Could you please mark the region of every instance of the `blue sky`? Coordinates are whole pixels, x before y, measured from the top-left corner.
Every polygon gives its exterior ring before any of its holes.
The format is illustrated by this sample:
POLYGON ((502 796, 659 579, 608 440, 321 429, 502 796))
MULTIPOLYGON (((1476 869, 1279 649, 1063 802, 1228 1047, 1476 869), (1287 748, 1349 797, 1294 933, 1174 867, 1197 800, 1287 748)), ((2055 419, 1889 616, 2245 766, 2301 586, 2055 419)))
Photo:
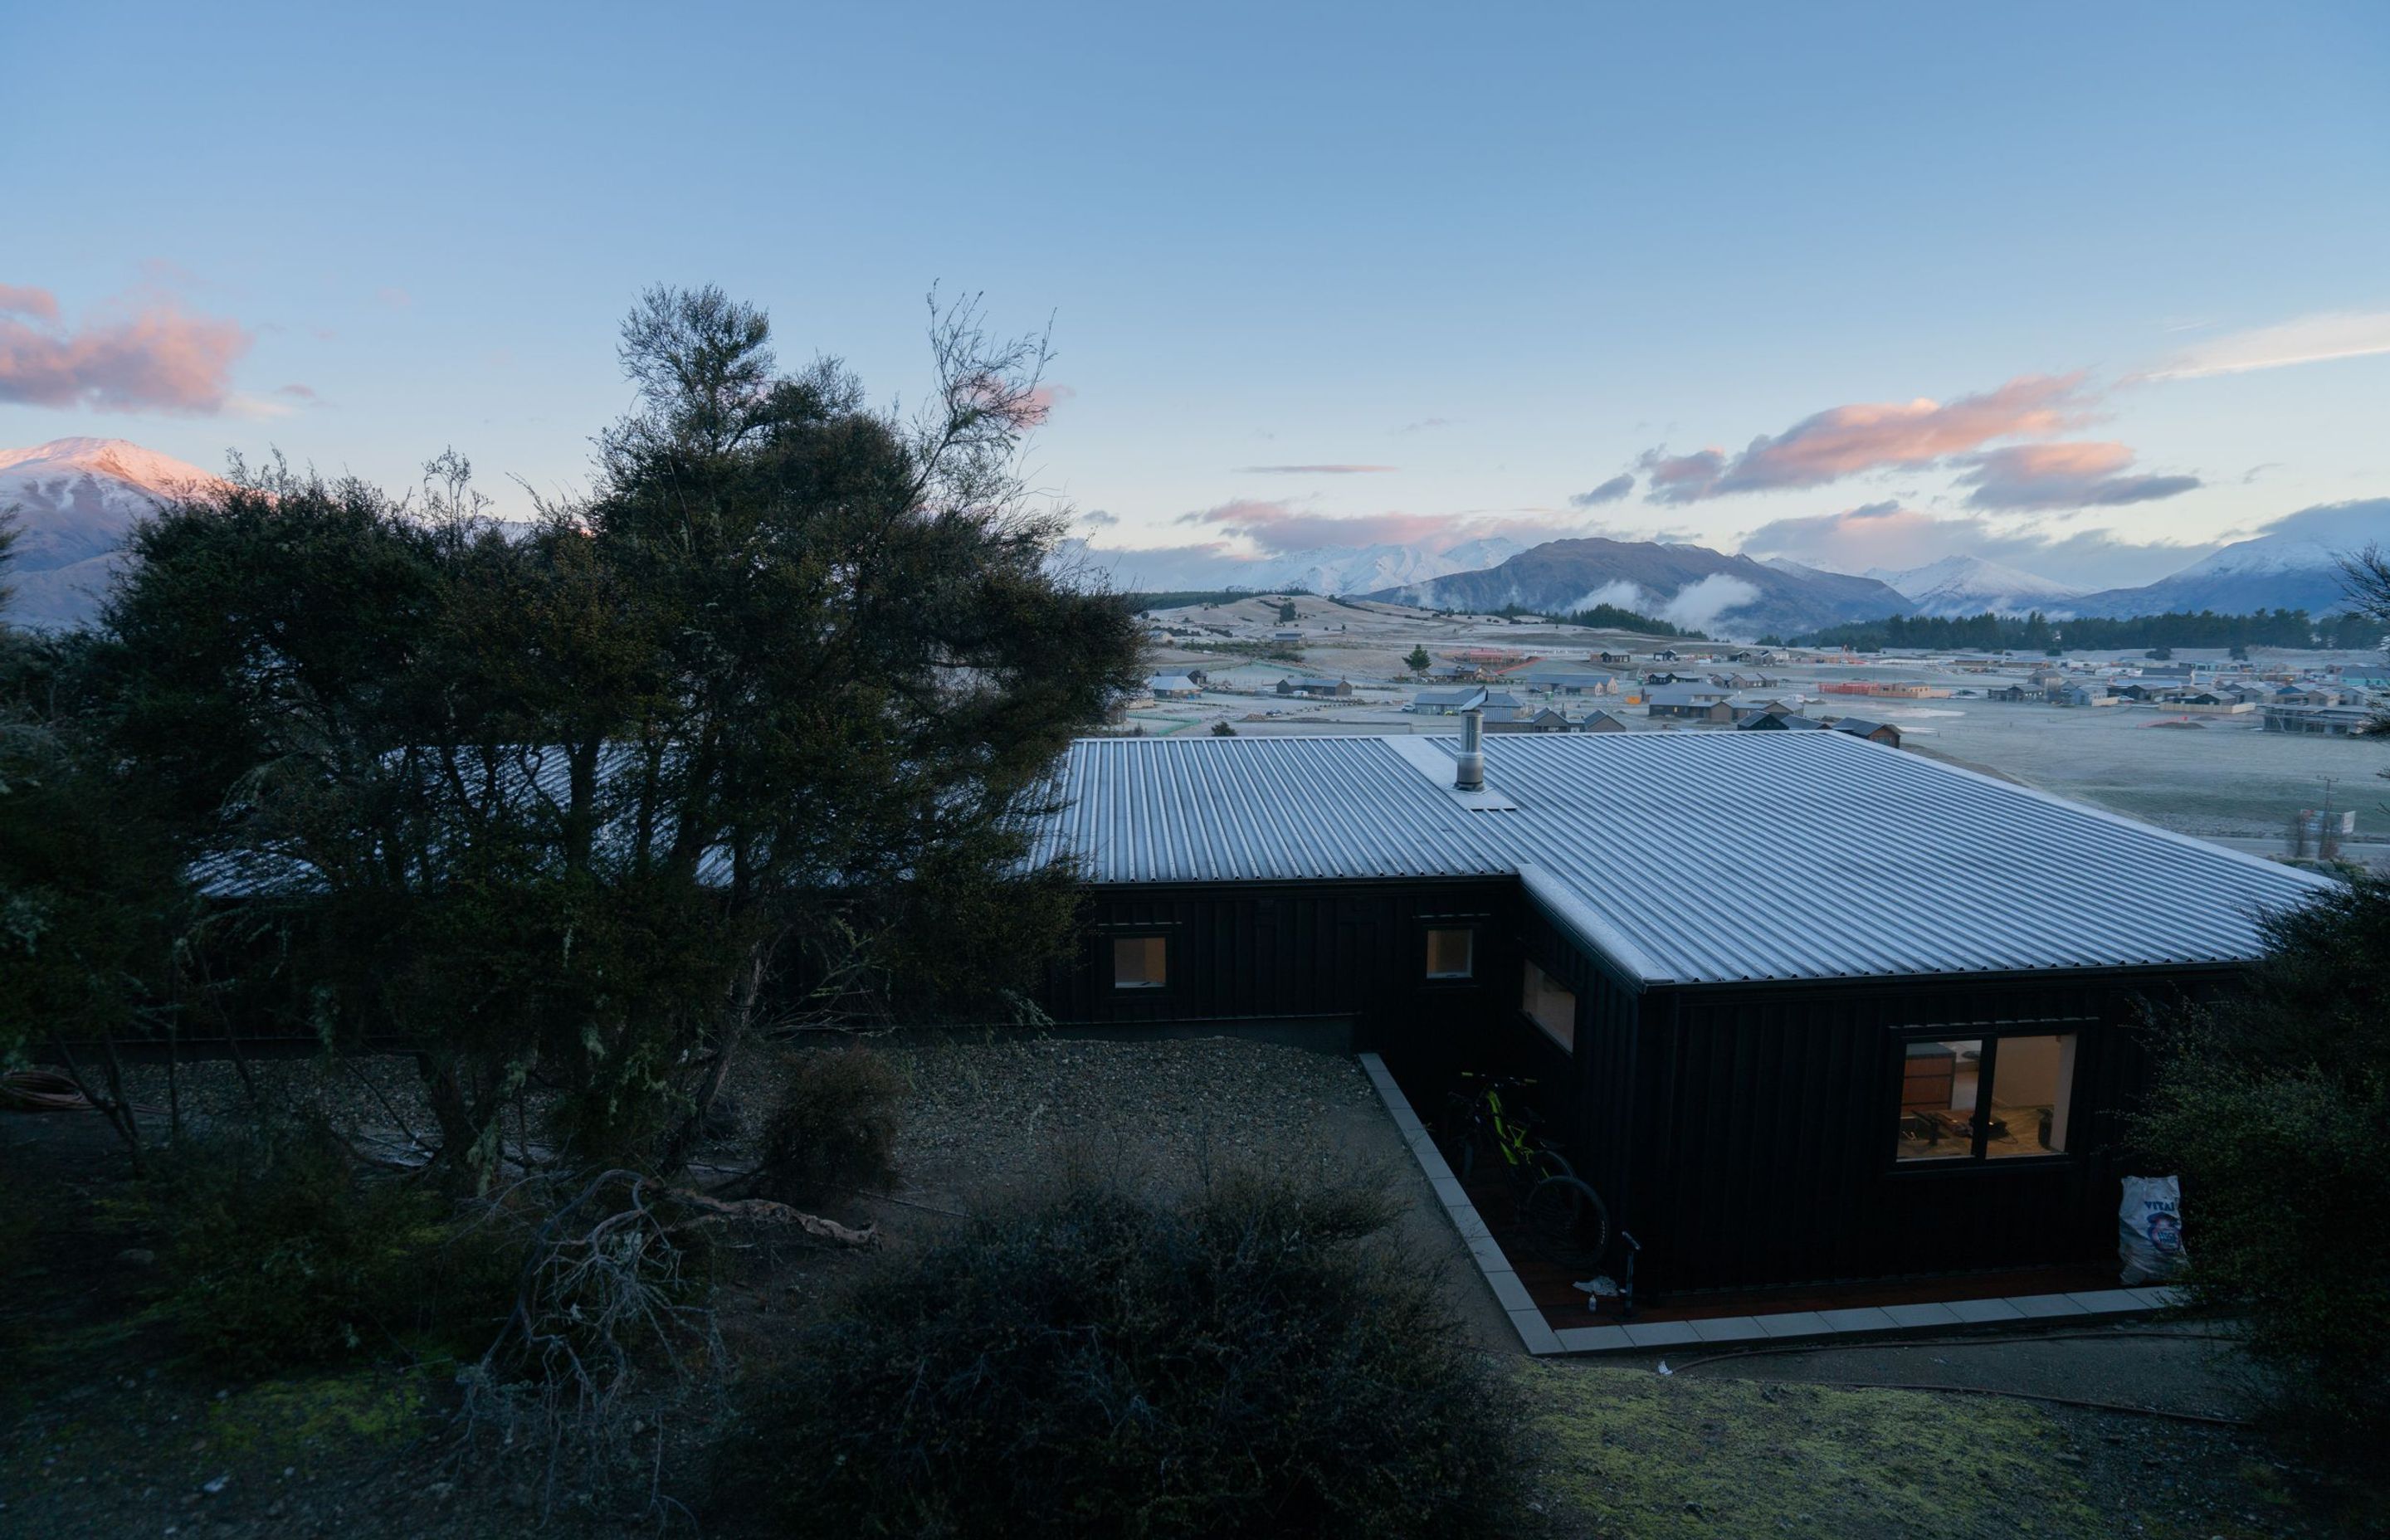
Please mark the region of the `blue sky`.
POLYGON ((2088 582, 2140 581, 2301 507, 2390 494, 2390 12, 2379 5, 1875 6, 133 6, 88 4, 20 10, 0 128, 9 212, 0 254, 1 445, 81 433, 124 437, 213 468, 236 447, 405 484, 442 447, 463 449, 503 503, 581 483, 593 434, 628 402, 611 356, 615 323, 646 284, 714 282, 771 310, 785 359, 838 353, 882 397, 921 389, 925 291, 982 291, 997 326, 1053 328, 1059 403, 1033 449, 1037 479, 1112 544, 1255 549, 1499 533, 1663 533, 1849 567, 1976 550, 2088 582))

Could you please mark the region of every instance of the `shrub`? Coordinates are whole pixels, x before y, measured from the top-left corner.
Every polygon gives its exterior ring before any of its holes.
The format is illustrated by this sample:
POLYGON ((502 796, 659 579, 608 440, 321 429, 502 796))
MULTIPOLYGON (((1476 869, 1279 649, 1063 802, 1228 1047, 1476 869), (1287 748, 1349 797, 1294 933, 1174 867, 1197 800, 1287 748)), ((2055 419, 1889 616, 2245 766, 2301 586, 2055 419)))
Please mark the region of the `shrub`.
POLYGON ((273 1126, 193 1146, 164 1168, 153 1188, 149 1210, 165 1228, 163 1312, 202 1358, 237 1372, 264 1372, 388 1349, 398 1337, 430 1332, 456 1349, 477 1350, 507 1312, 519 1263, 490 1232, 455 1227, 446 1200, 422 1183, 363 1175, 338 1139, 320 1123, 273 1126))
POLYGON ((883 1183, 894 1174, 893 1153, 906 1083, 889 1060, 867 1047, 854 1046, 794 1054, 790 1077, 764 1131, 755 1191, 791 1204, 809 1202, 837 1189, 883 1183))
POLYGON ((767 1509, 790 1534, 831 1535, 1211 1535, 1397 1536, 1502 1532, 1518 1420, 1427 1280, 1377 1239, 1394 1212, 1383 1196, 1238 1178, 1180 1207, 1083 1182, 1021 1211, 977 1220, 968 1233, 869 1279, 766 1386, 726 1457, 725 1508, 767 1509))
POLYGON ((2377 1442, 2390 1433, 2390 881, 2365 877, 2267 923, 2270 946, 2244 994, 2165 1021, 2160 1067, 2150 1108, 2136 1123, 2135 1136, 2183 1177, 2190 1288, 2195 1300, 2240 1320, 2250 1356, 2266 1370, 2279 1406, 2312 1430, 2377 1442))

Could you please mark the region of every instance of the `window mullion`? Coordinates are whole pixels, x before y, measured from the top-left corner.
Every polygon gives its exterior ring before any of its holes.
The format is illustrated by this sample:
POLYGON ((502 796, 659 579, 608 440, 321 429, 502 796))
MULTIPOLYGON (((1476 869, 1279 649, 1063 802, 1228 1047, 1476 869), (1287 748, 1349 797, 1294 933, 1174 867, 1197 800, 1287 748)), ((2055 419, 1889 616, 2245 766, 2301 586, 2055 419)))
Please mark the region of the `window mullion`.
POLYGON ((1993 1116, 1992 1092, 1996 1071, 1999 1038, 1987 1036, 1982 1039, 1983 1046, 1978 1067, 1975 1104, 1972 1124, 1971 1159, 1977 1161, 1987 1161, 1989 1130, 1993 1116))

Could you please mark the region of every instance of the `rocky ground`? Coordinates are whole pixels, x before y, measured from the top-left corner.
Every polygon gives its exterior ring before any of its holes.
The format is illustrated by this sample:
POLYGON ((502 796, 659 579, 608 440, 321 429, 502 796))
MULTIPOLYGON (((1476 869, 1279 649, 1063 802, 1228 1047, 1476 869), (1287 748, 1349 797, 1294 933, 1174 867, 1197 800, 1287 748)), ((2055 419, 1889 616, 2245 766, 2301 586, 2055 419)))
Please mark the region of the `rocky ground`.
MULTIPOLYGON (((2363 1533, 2379 1508, 2359 1486, 2318 1473, 2255 1431, 2008 1399, 1861 1386, 1960 1383, 2234 1415, 2234 1388, 2197 1337, 2076 1343, 1988 1340, 1689 1364, 1526 1364, 1352 1060, 1225 1039, 1115 1043, 1040 1036, 882 1042, 910 1088, 896 1185, 832 1205, 833 1218, 880 1226, 883 1245, 871 1254, 768 1245, 737 1260, 713 1298, 725 1338, 746 1373, 769 1365, 839 1290, 867 1285, 872 1268, 1073 1166, 1179 1188, 1247 1166, 1306 1173, 1332 1181, 1388 1182, 1415 1200, 1400 1239, 1419 1265, 1441 1271, 1456 1312, 1515 1384, 1531 1431, 1521 1452, 1550 1535, 1627 1539, 1750 1534, 2114 1537, 2312 1536, 2363 1533)), ((630 1453, 653 1471, 600 1499, 529 1457, 456 1457, 456 1365, 384 1358, 307 1377, 244 1383, 199 1370, 146 1313, 160 1264, 106 1222, 131 1192, 120 1148, 96 1115, 0 1115, 0 1536, 481 1536, 536 1532, 608 1537, 696 1532, 673 1498, 701 1496, 710 1457, 702 1406, 682 1405, 634 1421, 630 1453)), ((403 1059, 341 1065, 272 1059, 249 1066, 261 1097, 306 1103, 395 1149, 429 1124, 403 1059)), ((229 1065, 135 1073, 134 1095, 195 1128, 238 1114, 250 1093, 229 1065)), ((760 1055, 733 1078, 734 1117, 700 1160, 716 1174, 740 1170, 780 1069, 760 1055)))

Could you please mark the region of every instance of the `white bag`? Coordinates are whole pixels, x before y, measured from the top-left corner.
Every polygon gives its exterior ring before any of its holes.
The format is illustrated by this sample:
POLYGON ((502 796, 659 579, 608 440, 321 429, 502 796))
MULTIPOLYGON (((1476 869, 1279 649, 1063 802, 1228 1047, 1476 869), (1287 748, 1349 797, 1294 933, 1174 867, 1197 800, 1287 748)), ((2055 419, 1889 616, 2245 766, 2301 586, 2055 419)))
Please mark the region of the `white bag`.
POLYGON ((2124 1177, 2119 1219, 2119 1238, 2123 1284, 2130 1287, 2171 1277, 2181 1270, 2188 1261, 2183 1242, 2178 1177, 2169 1175, 2161 1177, 2124 1177))

